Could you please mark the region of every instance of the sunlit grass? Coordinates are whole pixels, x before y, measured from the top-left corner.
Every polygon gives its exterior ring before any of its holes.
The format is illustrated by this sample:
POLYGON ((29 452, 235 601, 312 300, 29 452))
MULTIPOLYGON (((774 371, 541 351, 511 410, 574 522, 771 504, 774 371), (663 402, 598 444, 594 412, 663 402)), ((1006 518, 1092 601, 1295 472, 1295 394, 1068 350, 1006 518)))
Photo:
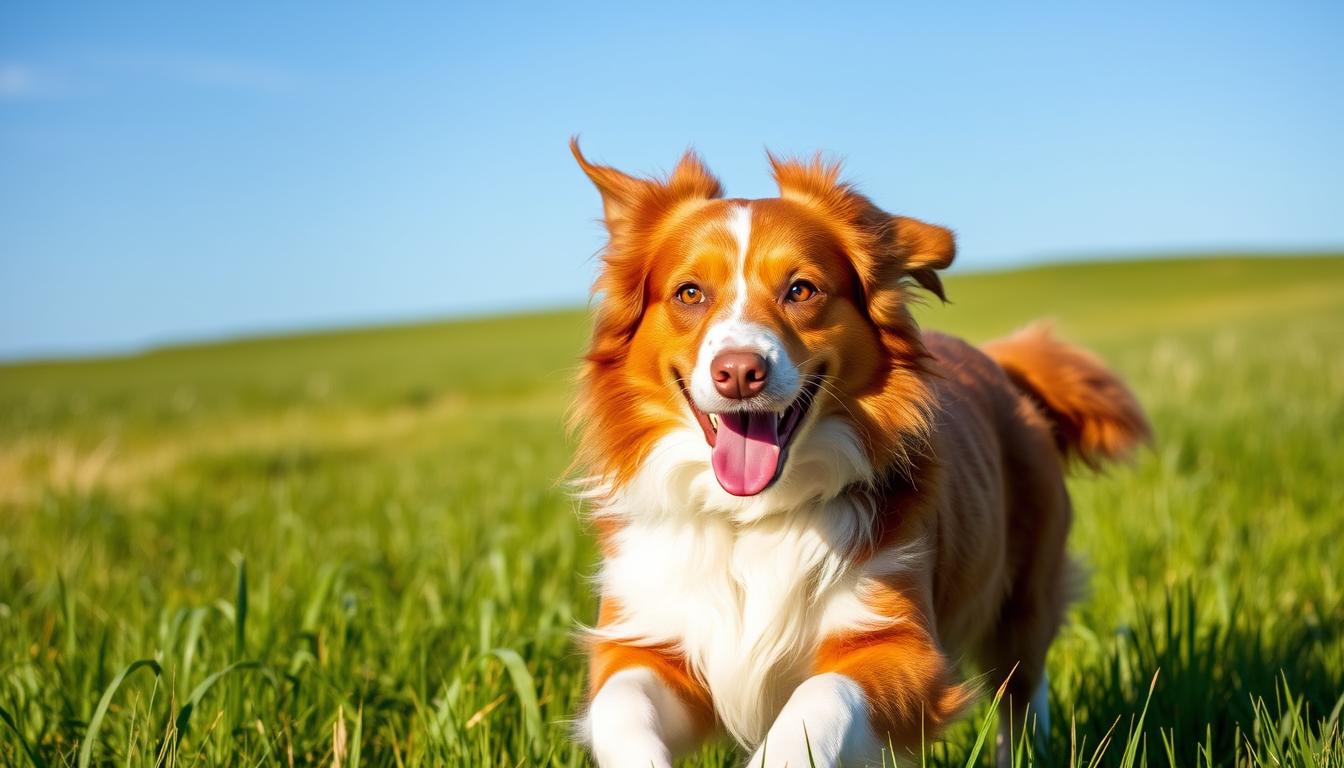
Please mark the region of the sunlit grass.
MULTIPOLYGON (((586 760, 565 736, 583 690, 583 662, 571 630, 596 612, 588 582, 597 554, 559 480, 571 454, 561 427, 587 319, 578 312, 180 348, 120 360, 0 367, 0 764, 233 765, 343 764, 580 765, 586 760)), ((1071 482, 1078 513, 1071 548, 1090 570, 1090 587, 1050 656, 1053 720, 1045 761, 1023 740, 1018 758, 1041 765, 1344 765, 1340 727, 1344 674, 1344 259, 1229 260, 1095 265, 949 278, 950 307, 924 307, 924 324, 984 340, 1040 315, 1056 317, 1061 335, 1092 345, 1131 380, 1154 419, 1158 442, 1131 467, 1071 482)), ((984 704, 923 756, 932 765, 965 765, 988 711, 984 704)), ((738 765, 744 757, 716 744, 692 761, 707 766, 738 765)), ((992 733, 976 764, 992 761, 992 733)))

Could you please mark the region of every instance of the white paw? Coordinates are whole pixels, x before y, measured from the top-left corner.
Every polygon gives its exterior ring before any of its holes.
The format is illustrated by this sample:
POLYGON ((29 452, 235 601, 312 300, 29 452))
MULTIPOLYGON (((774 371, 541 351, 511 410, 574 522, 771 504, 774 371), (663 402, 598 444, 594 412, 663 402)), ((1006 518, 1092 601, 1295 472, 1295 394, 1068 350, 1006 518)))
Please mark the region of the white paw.
POLYGON ((692 730, 686 709, 649 669, 637 668, 620 671, 611 677, 602 687, 592 701, 581 727, 580 735, 589 745, 596 763, 601 768, 672 768, 673 748, 684 749, 692 730))
POLYGON ((798 687, 770 729, 766 739, 748 763, 749 768, 831 768, 843 763, 848 766, 863 766, 880 761, 880 747, 869 724, 867 702, 860 686, 851 679, 840 674, 824 674, 810 678, 798 687))
POLYGON ((594 760, 600 768, 672 768, 672 759, 666 746, 656 739, 644 739, 618 735, 617 738, 595 742, 592 747, 594 760))
POLYGON ((809 768, 814 765, 818 768, 825 768, 833 765, 835 761, 828 761, 824 755, 819 755, 803 739, 780 739, 792 743, 774 743, 772 739, 768 739, 755 753, 748 762, 748 768, 809 768))

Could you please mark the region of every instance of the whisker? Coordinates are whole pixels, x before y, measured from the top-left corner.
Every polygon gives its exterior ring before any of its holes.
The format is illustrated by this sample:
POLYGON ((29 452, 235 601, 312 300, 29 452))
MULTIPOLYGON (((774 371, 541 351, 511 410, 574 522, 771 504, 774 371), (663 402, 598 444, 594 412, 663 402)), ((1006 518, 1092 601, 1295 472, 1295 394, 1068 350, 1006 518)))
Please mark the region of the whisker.
POLYGON ((861 439, 867 444, 871 444, 870 436, 866 427, 858 418, 846 402, 839 389, 832 384, 831 380, 839 381, 837 377, 818 373, 807 375, 808 381, 817 385, 819 391, 823 391, 831 395, 835 400, 846 412, 853 426, 859 430, 861 439))

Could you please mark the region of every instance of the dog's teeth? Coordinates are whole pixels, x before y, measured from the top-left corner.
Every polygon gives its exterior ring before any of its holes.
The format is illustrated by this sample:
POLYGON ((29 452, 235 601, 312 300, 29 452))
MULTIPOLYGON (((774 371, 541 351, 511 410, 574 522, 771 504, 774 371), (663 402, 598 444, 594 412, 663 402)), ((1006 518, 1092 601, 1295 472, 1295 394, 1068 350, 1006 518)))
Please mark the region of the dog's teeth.
POLYGON ((709 414, 709 418, 713 427, 717 431, 719 427, 719 417, 715 414, 709 414))

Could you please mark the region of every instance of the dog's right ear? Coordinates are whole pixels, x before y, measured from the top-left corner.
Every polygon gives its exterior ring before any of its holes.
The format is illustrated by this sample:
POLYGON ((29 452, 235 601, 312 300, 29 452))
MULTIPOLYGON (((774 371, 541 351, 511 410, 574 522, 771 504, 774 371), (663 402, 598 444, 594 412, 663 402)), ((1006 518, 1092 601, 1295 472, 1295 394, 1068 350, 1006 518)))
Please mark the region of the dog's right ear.
POLYGON ((604 217, 609 231, 622 227, 628 220, 632 211, 644 195, 648 193, 651 182, 630 176, 612 167, 594 164, 587 160, 580 149, 577 136, 570 139, 570 148, 577 162, 599 191, 604 206, 604 217))
POLYGON ((640 215, 655 216, 669 211, 676 203, 692 199, 710 199, 722 196, 722 189, 718 180, 712 175, 693 151, 686 152, 666 180, 651 178, 636 178, 611 167, 590 163, 581 152, 577 136, 570 139, 570 148, 577 162, 599 191, 603 202, 605 222, 609 233, 615 238, 624 236, 635 218, 640 215))

